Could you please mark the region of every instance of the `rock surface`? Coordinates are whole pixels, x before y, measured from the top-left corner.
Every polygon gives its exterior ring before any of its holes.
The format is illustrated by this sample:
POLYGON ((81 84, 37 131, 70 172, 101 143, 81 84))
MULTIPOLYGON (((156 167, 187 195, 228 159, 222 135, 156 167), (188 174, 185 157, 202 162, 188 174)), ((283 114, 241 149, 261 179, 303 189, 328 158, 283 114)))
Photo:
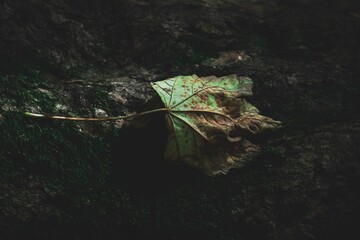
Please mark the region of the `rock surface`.
POLYGON ((359 117, 358 94, 360 23, 358 0, 237 1, 233 0, 165 1, 138 0, 110 1, 61 0, 39 1, 2 0, 0 7, 0 239, 95 239, 348 239, 357 229, 360 213, 359 117), (285 127, 275 134, 255 140, 265 148, 264 152, 245 168, 231 171, 228 176, 209 178, 185 167, 170 166, 163 162, 162 156, 167 134, 162 114, 149 118, 146 126, 124 126, 123 122, 82 124, 54 121, 36 121, 24 118, 18 111, 28 111, 89 116, 114 116, 139 111, 161 104, 148 82, 194 73, 201 76, 234 74, 250 77, 254 82, 254 97, 249 99, 263 114, 282 121, 285 127))

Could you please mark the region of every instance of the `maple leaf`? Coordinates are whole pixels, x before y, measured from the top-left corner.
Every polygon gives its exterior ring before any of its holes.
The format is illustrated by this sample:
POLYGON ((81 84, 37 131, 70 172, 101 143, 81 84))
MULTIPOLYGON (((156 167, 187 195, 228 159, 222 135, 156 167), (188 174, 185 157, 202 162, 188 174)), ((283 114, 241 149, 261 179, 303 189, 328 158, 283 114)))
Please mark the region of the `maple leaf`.
POLYGON ((244 137, 244 132, 251 134, 257 134, 267 129, 277 129, 282 123, 261 115, 257 109, 242 97, 252 96, 252 82, 250 78, 233 75, 218 78, 214 76, 200 78, 196 75, 190 76, 180 76, 152 83, 152 86, 160 96, 165 105, 167 126, 170 130, 165 154, 165 158, 172 162, 179 163, 186 163, 200 170, 206 174, 212 176, 219 174, 225 174, 232 168, 242 166, 248 158, 258 151, 259 147, 248 140, 244 137))
POLYGON ((219 174, 226 174, 231 168, 243 166, 252 155, 260 150, 259 146, 252 143, 245 137, 249 134, 258 134, 267 129, 275 129, 280 127, 282 122, 260 115, 258 109, 246 101, 243 97, 252 96, 252 82, 250 78, 231 75, 219 78, 212 76, 200 78, 194 74, 190 76, 179 76, 150 84, 160 96, 166 107, 123 116, 98 118, 86 117, 56 116, 55 115, 24 112, 29 117, 76 121, 112 121, 135 118, 157 112, 166 112, 166 122, 170 130, 165 154, 165 158, 174 163, 186 163, 200 170, 206 174, 212 176, 219 174))

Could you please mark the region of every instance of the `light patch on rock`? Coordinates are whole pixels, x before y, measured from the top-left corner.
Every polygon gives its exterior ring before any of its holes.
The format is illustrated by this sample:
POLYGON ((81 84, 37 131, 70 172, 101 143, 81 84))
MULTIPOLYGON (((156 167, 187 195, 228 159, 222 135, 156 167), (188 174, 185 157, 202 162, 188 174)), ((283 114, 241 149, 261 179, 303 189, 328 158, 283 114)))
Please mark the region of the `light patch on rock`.
POLYGON ((4 103, 1 107, 2 110, 5 111, 15 111, 17 110, 16 106, 13 105, 9 103, 4 103))
POLYGON ((40 106, 32 105, 26 105, 25 107, 26 111, 36 113, 41 113, 42 111, 40 106))
POLYGON ((123 128, 125 121, 126 120, 120 119, 115 121, 114 122, 114 126, 119 129, 123 128))
POLYGON ((37 92, 38 91, 47 95, 51 97, 52 96, 53 96, 52 92, 49 91, 49 90, 42 88, 37 88, 37 92))
POLYGON ((110 92, 109 95, 111 98, 115 100, 121 104, 125 104, 129 101, 128 100, 122 97, 119 93, 120 92, 110 92))
POLYGON ((67 111, 68 109, 68 107, 60 103, 57 103, 55 106, 55 110, 58 111, 67 111))
POLYGON ((215 68, 219 68, 229 66, 235 63, 249 60, 250 58, 249 54, 248 56, 244 51, 231 51, 227 52, 220 52, 218 58, 211 58, 206 60, 201 64, 203 65, 215 68))
POLYGON ((297 74, 292 74, 292 75, 287 77, 288 82, 291 86, 292 85, 298 82, 296 75, 297 74))
POLYGON ((97 108, 95 108, 95 113, 94 111, 95 117, 108 117, 108 116, 105 110, 97 108))

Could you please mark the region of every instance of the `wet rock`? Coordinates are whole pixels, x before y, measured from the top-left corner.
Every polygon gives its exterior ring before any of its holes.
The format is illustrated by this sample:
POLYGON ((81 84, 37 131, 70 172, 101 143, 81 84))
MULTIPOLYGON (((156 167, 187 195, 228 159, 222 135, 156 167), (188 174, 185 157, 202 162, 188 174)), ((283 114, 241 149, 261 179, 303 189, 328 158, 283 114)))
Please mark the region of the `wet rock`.
POLYGON ((0 159, 0 239, 23 239, 29 236, 39 239, 149 239, 346 239, 357 230, 359 215, 359 108, 358 80, 359 38, 359 1, 285 1, 277 0, 157 1, 139 0, 109 1, 86 0, 37 1, 3 0, 0 4, 0 159), (160 101, 148 82, 189 74, 222 76, 233 74, 250 77, 254 83, 254 96, 250 101, 266 115, 282 121, 285 128, 274 135, 266 135, 256 141, 265 146, 264 153, 243 169, 231 171, 226 177, 208 178, 187 168, 169 166, 162 162, 163 146, 167 136, 163 116, 154 116, 142 128, 126 125, 125 121, 102 124, 25 120, 17 111, 39 111, 43 113, 78 116, 118 116, 160 106, 160 101), (45 75, 45 79, 38 78, 38 70, 45 75))
POLYGON ((240 51, 232 51, 228 52, 220 52, 218 58, 211 58, 206 60, 201 64, 205 67, 219 68, 230 67, 239 62, 246 61, 250 59, 250 56, 245 53, 246 52, 240 51))

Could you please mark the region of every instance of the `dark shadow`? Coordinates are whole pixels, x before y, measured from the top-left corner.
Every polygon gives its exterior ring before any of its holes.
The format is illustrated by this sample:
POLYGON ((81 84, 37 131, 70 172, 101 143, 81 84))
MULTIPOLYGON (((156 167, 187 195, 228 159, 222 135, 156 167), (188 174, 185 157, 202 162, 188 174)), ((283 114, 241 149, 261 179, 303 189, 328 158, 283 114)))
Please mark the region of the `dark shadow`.
POLYGON ((129 191, 147 195, 156 194, 162 192, 179 185, 188 184, 196 178, 205 178, 202 174, 197 171, 186 166, 176 166, 169 164, 165 161, 163 156, 167 140, 167 131, 164 114, 159 113, 151 116, 148 124, 144 127, 134 128, 136 127, 128 127, 123 129, 117 138, 111 141, 111 183, 116 187, 129 191))

